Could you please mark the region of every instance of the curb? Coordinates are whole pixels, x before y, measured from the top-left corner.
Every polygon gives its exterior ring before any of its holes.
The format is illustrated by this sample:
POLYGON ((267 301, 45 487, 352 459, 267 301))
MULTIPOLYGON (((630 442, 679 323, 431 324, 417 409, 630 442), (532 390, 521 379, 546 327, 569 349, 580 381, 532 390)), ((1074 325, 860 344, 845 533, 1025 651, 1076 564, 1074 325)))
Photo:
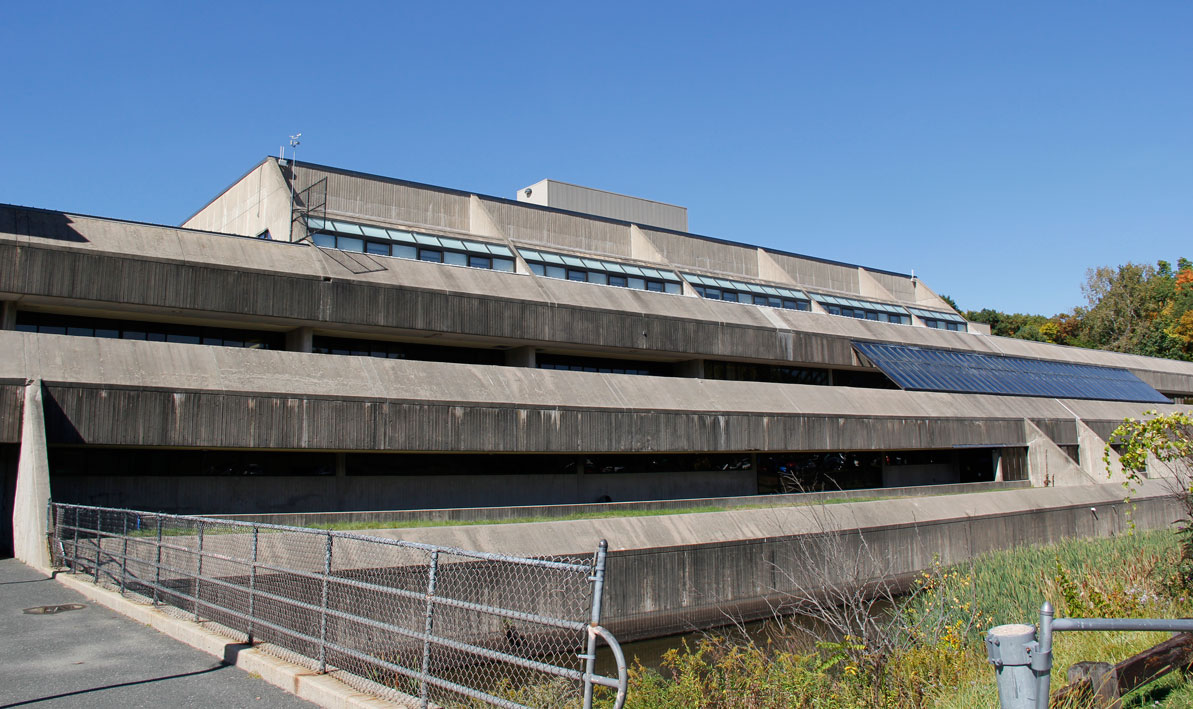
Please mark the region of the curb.
POLYGON ((327 709, 410 709, 418 704, 388 701, 359 691, 329 675, 320 674, 241 643, 230 642, 228 638, 203 628, 201 624, 172 617, 153 607, 134 603, 117 593, 64 573, 57 573, 52 577, 59 583, 112 610, 251 674, 255 674, 270 684, 327 709))

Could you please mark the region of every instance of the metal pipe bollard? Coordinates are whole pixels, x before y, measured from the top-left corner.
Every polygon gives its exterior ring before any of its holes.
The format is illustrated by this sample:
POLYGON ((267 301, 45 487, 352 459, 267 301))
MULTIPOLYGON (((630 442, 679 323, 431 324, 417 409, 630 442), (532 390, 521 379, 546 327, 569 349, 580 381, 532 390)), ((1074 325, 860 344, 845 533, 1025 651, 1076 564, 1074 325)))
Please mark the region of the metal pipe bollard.
POLYGON ((1036 708, 1040 682, 1031 666, 1038 647, 1035 637, 1035 626, 1023 624, 1009 624, 995 627, 988 631, 985 641, 987 650, 988 661, 995 666, 1001 709, 1032 709, 1036 708))

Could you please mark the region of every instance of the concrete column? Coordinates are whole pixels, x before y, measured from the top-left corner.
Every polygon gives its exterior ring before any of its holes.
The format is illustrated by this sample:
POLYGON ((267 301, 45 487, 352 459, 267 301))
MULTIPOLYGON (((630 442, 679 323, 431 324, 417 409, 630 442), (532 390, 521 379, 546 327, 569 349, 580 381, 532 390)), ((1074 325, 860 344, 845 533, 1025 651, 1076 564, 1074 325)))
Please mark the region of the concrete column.
POLYGON ((286 333, 285 342, 286 351, 301 352, 312 352, 313 348, 313 330, 309 327, 300 327, 286 333))
POLYGON ((335 453, 335 473, 338 478, 346 477, 346 453, 335 453))
POLYGON ((0 303, 0 330, 14 330, 16 327, 16 302, 5 300, 0 303))
POLYGON ((994 464, 994 481, 1001 482, 1005 480, 1005 475, 1003 467, 1003 459, 1001 451, 996 450, 993 452, 994 464))
POLYGON ((47 506, 50 499, 50 485, 41 379, 36 379, 26 383, 23 412, 23 423, 12 519, 13 526, 14 556, 19 560, 39 570, 50 572, 50 558, 46 534, 48 521, 47 506))
POLYGON ((691 360, 687 360, 676 363, 675 368, 676 375, 681 377, 698 378, 705 378, 705 370, 704 366, 705 362, 703 359, 695 359, 691 360))
POLYGON ((505 365, 510 366, 533 368, 537 367, 535 352, 535 348, 530 346, 524 346, 510 349, 505 352, 505 365))

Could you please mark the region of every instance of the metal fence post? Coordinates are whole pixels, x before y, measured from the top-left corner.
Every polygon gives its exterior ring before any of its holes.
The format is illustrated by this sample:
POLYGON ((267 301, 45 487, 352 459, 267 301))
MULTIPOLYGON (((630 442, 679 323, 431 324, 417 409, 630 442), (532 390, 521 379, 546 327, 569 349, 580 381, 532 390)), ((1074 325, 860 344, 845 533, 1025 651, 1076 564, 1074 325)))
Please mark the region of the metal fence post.
POLYGON ((1032 661, 1032 668, 1036 675, 1038 683, 1036 705, 1037 709, 1049 709, 1050 695, 1050 686, 1052 663, 1052 642, 1054 610, 1050 602, 1046 601, 1041 605, 1038 646, 1032 661))
POLYGON ((80 509, 75 507, 73 530, 72 559, 72 573, 78 573, 79 530, 81 523, 79 519, 80 509))
POLYGON ((430 658, 431 644, 430 637, 433 631, 434 596, 436 591, 439 550, 434 550, 431 554, 429 568, 424 623, 424 637, 420 679, 420 708, 427 709, 429 693, 427 681, 430 671, 430 658))
POLYGON ((159 591, 161 583, 162 542, 162 514, 156 514, 156 548, 155 577, 152 602, 156 606, 159 602, 159 591))
POLYGON ((195 622, 199 622, 200 616, 199 609, 201 589, 201 581, 203 565, 204 535, 205 526, 203 521, 198 521, 198 537, 196 571, 194 590, 194 600, 193 613, 195 622))
POLYGON ((324 566, 324 571, 322 580, 319 661, 319 673, 326 673, 326 641, 328 598, 328 589, 331 566, 333 537, 329 529, 326 535, 324 566))
POLYGON ((95 565, 93 571, 93 583, 98 584, 99 579, 102 545, 102 536, 100 532, 102 525, 102 512, 97 512, 95 518, 95 531, 94 542, 96 547, 95 556, 95 565))
POLYGON ((258 549, 259 527, 254 524, 252 534, 250 572, 248 603, 248 619, 247 642, 250 646, 254 641, 255 597, 255 592, 258 556, 258 549))
POLYGON ((593 575, 593 592, 590 623, 586 648, 583 702, 584 709, 591 709, 593 700, 593 686, 592 677, 595 673, 596 651, 596 633, 594 632, 600 621, 607 551, 608 545, 606 540, 602 539, 599 544, 595 560, 593 575))
POLYGON ((55 511, 55 506, 51 499, 47 499, 46 534, 46 543, 50 553, 51 565, 57 566, 57 556, 54 542, 57 537, 58 532, 55 511))
POLYGON ((995 668, 1001 709, 1036 709, 1039 683, 1031 665, 1037 646, 1034 626, 1025 624, 1009 624, 995 627, 988 631, 985 641, 988 660, 995 668))
POLYGON ((126 585, 128 550, 128 513, 122 513, 122 546, 121 561, 120 584, 120 592, 122 596, 125 595, 126 585))

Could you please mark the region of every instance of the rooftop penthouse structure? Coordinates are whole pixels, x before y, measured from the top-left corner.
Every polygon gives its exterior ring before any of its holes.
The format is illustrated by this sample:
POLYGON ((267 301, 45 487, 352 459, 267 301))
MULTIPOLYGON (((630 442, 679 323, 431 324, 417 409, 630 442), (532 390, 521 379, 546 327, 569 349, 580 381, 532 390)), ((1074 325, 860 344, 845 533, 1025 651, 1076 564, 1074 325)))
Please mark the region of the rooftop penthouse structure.
POLYGON ((502 506, 737 496, 806 490, 1026 479, 1037 485, 1079 485, 1101 480, 1103 440, 1121 419, 1193 398, 1193 364, 1002 338, 965 319, 915 276, 687 233, 687 209, 547 180, 509 199, 268 157, 176 228, 15 206, 0 206, 0 462, 8 510, 32 488, 65 502, 192 513, 235 513, 502 506))

